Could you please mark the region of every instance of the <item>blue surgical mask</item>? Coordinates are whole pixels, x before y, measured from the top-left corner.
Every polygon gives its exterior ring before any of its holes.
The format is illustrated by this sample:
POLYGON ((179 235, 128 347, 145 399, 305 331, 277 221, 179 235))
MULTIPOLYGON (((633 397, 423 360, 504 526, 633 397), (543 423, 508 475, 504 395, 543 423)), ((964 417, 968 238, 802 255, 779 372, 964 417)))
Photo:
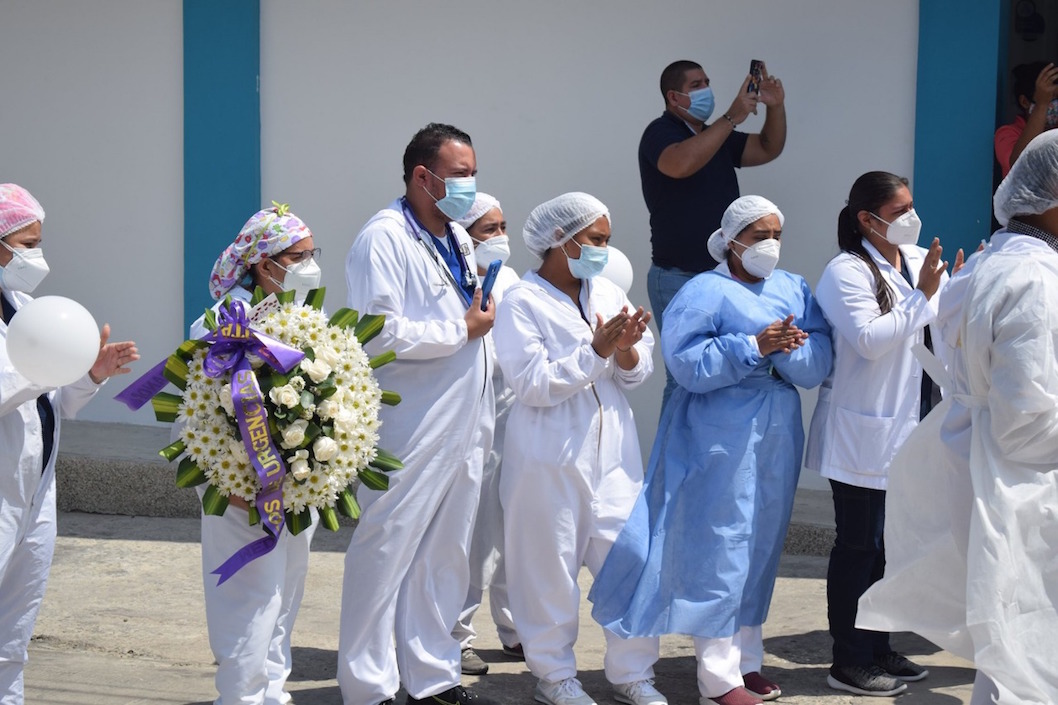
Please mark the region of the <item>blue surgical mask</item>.
POLYGON ((581 250, 579 259, 571 259, 563 247, 563 252, 566 256, 569 269, 573 277, 580 279, 590 279, 600 274, 608 262, 608 248, 581 244, 573 240, 581 250))
POLYGON ((703 122, 707 121, 713 112, 715 103, 713 93, 710 86, 687 93, 678 93, 681 95, 686 95, 690 100, 690 108, 684 109, 680 106, 688 115, 696 120, 703 122))
MULTIPOLYGON (((443 179, 445 186, 445 196, 439 200, 435 199, 437 207, 451 220, 458 220, 464 217, 473 205, 476 197, 476 180, 474 176, 467 177, 451 177, 443 179)), ((441 181, 441 177, 427 169, 430 174, 441 181)))

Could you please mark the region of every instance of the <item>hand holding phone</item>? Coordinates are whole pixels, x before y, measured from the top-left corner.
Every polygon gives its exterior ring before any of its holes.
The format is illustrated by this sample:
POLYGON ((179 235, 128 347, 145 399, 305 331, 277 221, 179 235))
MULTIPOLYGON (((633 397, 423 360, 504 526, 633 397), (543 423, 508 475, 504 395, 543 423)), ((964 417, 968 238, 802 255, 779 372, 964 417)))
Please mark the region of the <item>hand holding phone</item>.
POLYGON ((481 309, 483 311, 487 310, 488 302, 490 295, 499 271, 502 265, 502 260, 496 259, 490 263, 485 274, 481 288, 482 292, 481 309))
POLYGON ((752 59, 749 74, 750 72, 751 79, 747 87, 747 92, 759 93, 761 84, 763 77, 764 62, 760 60, 752 59))

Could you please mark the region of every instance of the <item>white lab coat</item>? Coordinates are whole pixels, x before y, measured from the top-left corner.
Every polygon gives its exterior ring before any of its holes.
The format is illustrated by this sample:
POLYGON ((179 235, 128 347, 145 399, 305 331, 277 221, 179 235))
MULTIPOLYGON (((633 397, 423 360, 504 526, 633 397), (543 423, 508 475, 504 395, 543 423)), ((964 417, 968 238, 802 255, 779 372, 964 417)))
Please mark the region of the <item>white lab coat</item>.
POLYGON ((905 629, 919 632, 955 654, 974 660, 976 667, 996 684, 999 705, 1058 703, 1058 674, 1053 665, 1058 648, 1058 518, 1058 294, 1058 253, 1036 238, 1001 231, 993 235, 989 249, 970 260, 941 299, 941 314, 954 318, 957 344, 950 369, 953 380, 953 400, 941 407, 909 439, 887 501, 886 543, 888 555, 885 577, 862 597, 858 626, 874 629, 905 629))
MULTIPOLYGON (((311 540, 318 527, 318 514, 312 509, 313 524, 295 536, 284 530, 275 548, 269 553, 248 563, 219 587, 214 570, 241 548, 264 535, 261 524, 250 526, 246 510, 230 505, 222 516, 201 514, 202 571, 208 633, 211 647, 218 666, 215 681, 218 694, 215 705, 243 704, 283 705, 292 699, 284 687, 291 671, 291 634, 304 592, 311 540)), ((228 292, 232 298, 250 303, 252 293, 236 285, 228 292)), ((191 325, 189 334, 193 339, 206 336, 203 316, 191 325)), ((223 298, 212 307, 217 313, 223 302, 223 298)), ((200 497, 206 486, 198 487, 200 497)))
MULTIPOLYGON (((506 292, 494 330, 498 361, 516 397, 507 425, 500 490, 505 522, 506 563, 512 612, 530 669, 539 678, 554 682, 577 675, 573 647, 577 632, 580 601, 577 577, 582 564, 597 573, 632 509, 643 483, 643 468, 633 415, 623 392, 644 381, 653 370, 653 337, 648 328, 636 346, 640 363, 632 370, 621 370, 613 358, 600 358, 591 346, 597 312, 607 321, 624 306, 634 310, 621 288, 600 276, 590 280, 581 288, 580 311, 573 301, 533 271, 506 292)), ((612 683, 626 683, 652 677, 658 646, 657 638, 622 639, 606 629, 605 677, 612 683)))
MULTIPOLYGON (((346 555, 340 628, 338 678, 344 701, 350 704, 376 703, 393 697, 402 683, 411 697, 424 698, 460 684, 460 643, 450 635, 467 595, 469 579, 468 547, 480 490, 482 455, 472 452, 481 423, 491 428, 492 368, 483 339, 468 340, 465 318, 468 305, 446 277, 447 267, 426 236, 417 239, 415 226, 404 217, 399 199, 371 218, 354 241, 347 258, 348 305, 363 314, 385 314, 384 331, 366 347, 370 355, 393 349, 399 359, 375 371, 381 387, 401 394, 401 405, 381 408, 380 446, 401 458, 405 468, 389 475, 389 489, 381 493, 361 487, 357 497, 363 510, 346 555)), ((459 225, 451 223, 472 272, 477 272, 470 238, 459 225)))
MULTIPOLYGON (((23 702, 23 670, 27 657, 27 649, 46 586, 56 538, 55 471, 62 418, 71 418, 99 389, 87 375, 72 384, 57 389, 35 385, 14 369, 9 359, 6 346, 7 324, 0 320, 0 665, 0 704, 19 705, 23 702), (36 404, 37 396, 48 393, 55 417, 54 445, 47 467, 42 467, 43 455, 42 430, 36 404)), ((19 292, 2 292, 17 310, 33 299, 29 295, 19 292)))
MULTIPOLYGON (((453 633, 463 649, 468 647, 477 634, 473 624, 473 618, 481 604, 484 590, 490 590, 490 610, 502 644, 512 646, 520 644, 510 611, 503 551, 504 540, 503 525, 503 514, 499 496, 500 467, 503 453, 503 436, 507 418, 514 401, 514 393, 504 380, 495 358, 495 344, 491 330, 486 337, 486 343, 493 366, 494 397, 491 401, 496 428, 481 425, 481 438, 475 442, 475 452, 484 455, 483 472, 478 510, 469 551, 470 561, 470 585, 467 598, 453 633)), ((492 292, 497 310, 500 305, 505 291, 520 279, 511 267, 504 266, 499 271, 492 292)))
MULTIPOLYGON (((834 373, 822 384, 807 443, 806 466, 842 483, 872 489, 886 489, 888 471, 892 458, 919 421, 922 368, 911 348, 924 340, 923 327, 936 319, 938 297, 929 300, 906 280, 866 239, 864 245, 894 294, 893 310, 882 316, 875 298, 873 276, 865 262, 848 253, 839 254, 827 264, 816 289, 816 298, 831 326, 834 352, 834 373)), ((927 250, 916 246, 900 246, 915 285, 927 250)), ((938 340, 938 331, 931 326, 932 340, 938 340)))

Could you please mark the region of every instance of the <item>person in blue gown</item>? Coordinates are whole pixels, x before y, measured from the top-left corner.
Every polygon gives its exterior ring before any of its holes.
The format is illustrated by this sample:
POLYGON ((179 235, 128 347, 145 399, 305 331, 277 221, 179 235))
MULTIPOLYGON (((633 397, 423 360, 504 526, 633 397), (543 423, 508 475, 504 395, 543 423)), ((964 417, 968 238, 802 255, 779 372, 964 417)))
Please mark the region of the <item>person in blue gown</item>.
POLYGON ((642 492, 628 521, 601 570, 589 595, 595 620, 624 637, 677 633, 694 636, 701 704, 750 705, 779 697, 780 687, 760 674, 763 658, 762 624, 766 619, 801 466, 804 437, 799 394, 795 387, 814 388, 830 373, 833 359, 829 327, 803 277, 775 268, 779 258, 783 215, 773 203, 759 196, 744 196, 731 203, 709 241, 710 252, 721 264, 687 283, 668 306, 661 338, 665 364, 680 384, 662 415, 642 492))

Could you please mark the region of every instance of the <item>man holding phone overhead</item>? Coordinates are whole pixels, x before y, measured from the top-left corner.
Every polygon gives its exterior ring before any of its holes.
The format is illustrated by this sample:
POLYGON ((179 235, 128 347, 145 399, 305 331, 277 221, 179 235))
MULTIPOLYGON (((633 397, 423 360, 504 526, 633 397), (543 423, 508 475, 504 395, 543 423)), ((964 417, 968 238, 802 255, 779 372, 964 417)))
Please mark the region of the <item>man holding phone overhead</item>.
MULTIPOLYGON (((709 77, 699 64, 682 59, 671 64, 661 73, 660 86, 665 103, 665 112, 646 127, 639 146, 639 163, 643 195, 650 214, 652 261, 647 280, 648 296, 660 330, 663 326, 663 311, 680 287, 698 273, 713 269, 717 263, 710 256, 705 245, 710 234, 717 229, 726 207, 740 195, 735 168, 765 164, 781 154, 786 138, 785 93, 780 80, 768 74, 764 63, 756 59, 729 108, 713 121, 714 100, 709 77), (735 129, 751 114, 757 114, 759 104, 765 105, 765 120, 760 133, 746 134, 735 129)), ((667 370, 663 406, 676 385, 667 370)))

